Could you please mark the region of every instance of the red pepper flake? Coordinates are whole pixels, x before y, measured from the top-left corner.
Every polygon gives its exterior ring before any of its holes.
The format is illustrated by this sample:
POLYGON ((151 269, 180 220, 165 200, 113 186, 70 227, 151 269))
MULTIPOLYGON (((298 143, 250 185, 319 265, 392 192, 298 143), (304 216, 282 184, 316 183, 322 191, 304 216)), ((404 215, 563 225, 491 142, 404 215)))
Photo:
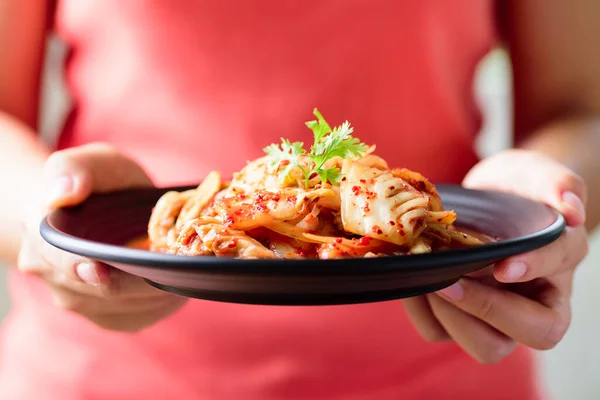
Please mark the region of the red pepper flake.
POLYGON ((395 222, 393 221, 389 221, 389 223, 391 226, 395 226, 395 222))
POLYGON ((342 243, 342 238, 336 238, 335 237, 334 242, 339 244, 342 243))
POLYGON ((416 182, 411 182, 416 189, 420 191, 425 191, 426 187, 425 183, 422 181, 414 181, 416 182))
POLYGON ((360 183, 365 184, 366 184, 366 180, 364 179, 360 179, 360 183))
POLYGON ((415 230, 419 230, 424 224, 424 220, 422 218, 418 218, 416 222, 415 223, 415 230))
POLYGON ((383 233, 382 229, 378 226, 377 225, 373 225, 372 230, 371 228, 372 232, 379 234, 377 235, 382 235, 383 233))
POLYGON ((236 239, 232 239, 231 242, 230 240, 226 247, 229 248, 233 248, 237 246, 237 241, 236 239))
POLYGON ((255 210, 262 212, 266 210, 268 208, 265 205, 261 204, 257 204, 255 208, 257 209, 255 210))
POLYGON ((389 186, 388 189, 391 190, 395 190, 395 186, 389 186))
POLYGON ((276 194, 272 197, 272 200, 277 202, 278 201, 280 200, 280 196, 276 194))
POLYGON ((342 177, 341 181, 344 182, 347 180, 346 176, 342 177))
POLYGON ((370 241, 370 238, 365 236, 363 236, 358 240, 358 244, 362 246, 366 246, 369 245, 370 241))
POLYGON ((466 234, 465 234, 463 234, 463 238, 465 238, 466 240, 467 236, 466 234))
POLYGON ((369 191, 368 190, 365 194, 367 198, 367 199, 372 200, 377 198, 377 193, 369 191))
POLYGON ((352 189, 352 191, 354 195, 358 195, 360 192, 360 188, 357 186, 353 186, 352 189))

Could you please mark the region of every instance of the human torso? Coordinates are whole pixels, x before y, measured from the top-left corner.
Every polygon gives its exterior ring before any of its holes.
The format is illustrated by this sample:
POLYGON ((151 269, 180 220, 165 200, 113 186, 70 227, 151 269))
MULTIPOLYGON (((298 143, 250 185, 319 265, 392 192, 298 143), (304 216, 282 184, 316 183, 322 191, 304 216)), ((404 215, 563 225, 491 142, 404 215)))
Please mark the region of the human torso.
MULTIPOLYGON (((377 153, 394 165, 418 170, 435 181, 458 182, 477 160, 473 145, 480 121, 470 88, 476 64, 495 42, 492 1, 468 0, 453 1, 257 1, 181 0, 173 1, 61 0, 58 6, 56 21, 58 32, 73 48, 66 67, 66 82, 75 103, 59 141, 59 149, 96 141, 107 141, 137 159, 159 185, 198 182, 212 168, 230 174, 261 154, 263 147, 284 137, 307 141, 312 137, 304 125, 316 106, 333 122, 352 121, 358 138, 377 145, 377 153)), ((453 344, 428 344, 418 336, 398 301, 360 305, 321 307, 270 307, 227 304, 190 300, 182 310, 153 327, 134 335, 103 332, 88 322, 50 306, 47 294, 40 283, 17 275, 12 278, 16 308, 5 326, 5 347, 10 346, 23 365, 22 370, 0 370, 0 394, 6 381, 23 382, 19 371, 28 371, 62 399, 356 399, 533 399, 531 359, 521 350, 500 366, 479 366, 453 344), (52 375, 48 357, 62 366, 52 375), (25 330, 31 337, 26 347, 22 343, 25 330)))

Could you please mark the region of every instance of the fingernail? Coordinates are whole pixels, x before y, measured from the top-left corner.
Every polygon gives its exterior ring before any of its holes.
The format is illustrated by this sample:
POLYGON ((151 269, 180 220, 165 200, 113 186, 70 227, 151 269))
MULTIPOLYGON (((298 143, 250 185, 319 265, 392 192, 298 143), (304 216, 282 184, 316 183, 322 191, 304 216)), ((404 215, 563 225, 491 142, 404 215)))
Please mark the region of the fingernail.
POLYGON ((49 189, 47 193, 47 203, 52 204, 62 199, 73 191, 74 184, 73 182, 73 178, 69 176, 61 176, 54 179, 51 183, 49 189))
POLYGON ((99 286, 101 282, 99 275, 98 275, 94 266, 88 263, 79 263, 76 268, 76 272, 79 278, 86 283, 95 286, 99 286))
POLYGON ((581 216, 582 219, 585 218, 586 211, 583 203, 579 196, 570 191, 563 192, 562 199, 566 206, 581 216))
POLYGON ((509 264, 506 270, 502 275, 504 282, 515 282, 522 278, 525 274, 527 270, 527 265, 522 262, 513 262, 509 264))
POLYGON ((441 294, 442 296, 454 301, 456 301, 461 300, 464 294, 463 286, 459 283, 461 282, 456 282, 456 283, 450 286, 440 290, 437 293, 441 294))

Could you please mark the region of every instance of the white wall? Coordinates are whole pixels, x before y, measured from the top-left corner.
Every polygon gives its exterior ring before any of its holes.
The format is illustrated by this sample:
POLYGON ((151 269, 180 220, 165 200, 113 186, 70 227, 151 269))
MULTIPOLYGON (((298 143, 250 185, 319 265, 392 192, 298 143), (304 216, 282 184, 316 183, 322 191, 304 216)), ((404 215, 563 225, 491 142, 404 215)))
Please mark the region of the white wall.
MULTIPOLYGON (((551 351, 540 353, 544 378, 557 400, 600 400, 600 383, 597 379, 600 375, 600 346, 597 346, 596 336, 600 335, 600 316, 596 309, 600 304, 600 290, 596 289, 600 280, 600 231, 592 239, 592 246, 590 255, 580 267, 576 276, 573 303, 573 318, 572 327, 561 344, 551 351)), ((476 82, 476 92, 484 109, 487 121, 482 135, 479 141, 479 148, 483 154, 490 154, 510 145, 508 134, 510 128, 509 85, 509 69, 504 55, 498 51, 491 54, 482 66, 476 82)), ((59 43, 51 42, 49 49, 49 67, 46 71, 46 90, 44 96, 44 114, 42 118, 42 128, 44 136, 50 140, 56 130, 57 123, 61 118, 62 113, 68 105, 68 101, 61 91, 60 78, 60 58, 64 50, 59 43)), ((5 277, 3 271, 0 275, 0 319, 4 316, 10 305, 5 288, 5 277)))

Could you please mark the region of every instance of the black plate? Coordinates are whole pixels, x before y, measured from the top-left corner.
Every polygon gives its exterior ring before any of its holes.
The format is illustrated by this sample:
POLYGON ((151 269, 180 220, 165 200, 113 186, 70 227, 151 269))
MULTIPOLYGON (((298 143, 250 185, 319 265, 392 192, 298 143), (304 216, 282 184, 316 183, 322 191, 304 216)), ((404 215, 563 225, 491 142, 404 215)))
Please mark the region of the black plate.
POLYGON ((100 260, 119 269, 144 278, 151 284, 165 291, 189 297, 211 300, 252 304, 289 305, 317 305, 358 303, 396 299, 425 294, 448 286, 464 275, 486 267, 504 258, 543 247, 560 237, 565 228, 564 218, 553 209, 533 201, 502 193, 467 190, 459 186, 437 185, 445 208, 455 210, 458 215, 458 224, 501 239, 493 243, 465 249, 449 250, 417 255, 329 260, 246 260, 200 256, 195 257, 170 255, 122 247, 126 243, 145 234, 151 210, 160 196, 168 190, 184 190, 191 187, 152 189, 138 189, 93 196, 81 206, 54 211, 45 218, 40 229, 42 237, 52 245, 69 252, 100 260))

